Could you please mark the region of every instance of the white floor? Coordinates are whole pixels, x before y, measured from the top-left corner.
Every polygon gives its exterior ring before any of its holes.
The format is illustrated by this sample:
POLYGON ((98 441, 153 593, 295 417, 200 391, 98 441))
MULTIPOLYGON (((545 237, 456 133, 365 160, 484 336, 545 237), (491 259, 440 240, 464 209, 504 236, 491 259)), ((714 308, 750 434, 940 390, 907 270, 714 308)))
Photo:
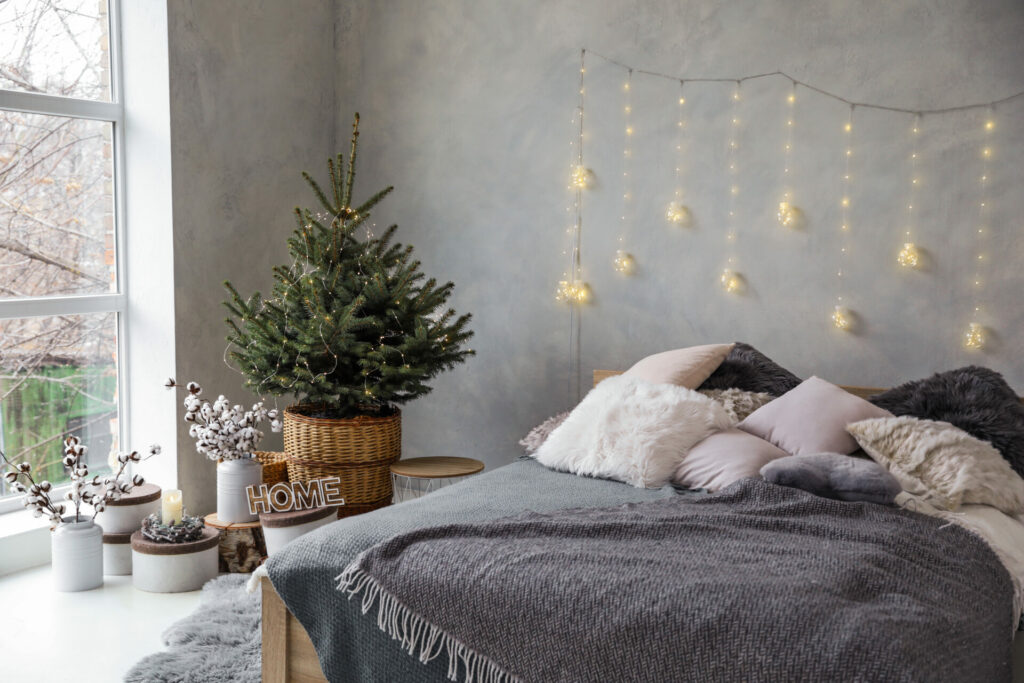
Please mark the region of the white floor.
POLYGON ((51 587, 50 567, 48 565, 0 577, 0 680, 11 683, 61 681, 80 683, 113 683, 121 680, 130 667, 143 656, 163 649, 160 635, 169 625, 193 611, 199 604, 199 591, 173 594, 158 594, 135 590, 129 577, 105 577, 104 587, 77 593, 59 593, 51 587))

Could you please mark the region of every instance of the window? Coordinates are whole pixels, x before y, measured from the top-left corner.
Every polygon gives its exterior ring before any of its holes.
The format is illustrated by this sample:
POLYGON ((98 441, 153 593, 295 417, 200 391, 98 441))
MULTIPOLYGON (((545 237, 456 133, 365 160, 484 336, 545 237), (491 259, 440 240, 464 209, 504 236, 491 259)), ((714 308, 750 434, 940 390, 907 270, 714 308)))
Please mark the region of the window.
MULTIPOLYGON (((101 474, 125 437, 124 347, 126 284, 123 257, 123 107, 118 89, 120 66, 118 55, 117 0, 0 0, 0 447, 13 462, 29 461, 40 477, 59 485, 68 479, 61 462, 63 436, 76 433, 89 446, 90 471, 101 474)), ((0 480, 0 513, 21 505, 0 480)))

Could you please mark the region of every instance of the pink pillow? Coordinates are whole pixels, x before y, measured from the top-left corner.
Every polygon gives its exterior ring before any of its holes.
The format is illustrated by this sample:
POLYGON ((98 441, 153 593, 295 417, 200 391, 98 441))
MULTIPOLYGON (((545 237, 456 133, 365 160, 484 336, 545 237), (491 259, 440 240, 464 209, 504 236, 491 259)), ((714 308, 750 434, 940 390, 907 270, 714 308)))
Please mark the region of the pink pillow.
POLYGON ((849 454, 857 450, 858 444, 846 430, 848 424, 871 418, 891 417, 890 413, 814 375, 782 396, 758 409, 737 425, 739 429, 766 440, 792 455, 821 453, 826 452, 849 454))
POLYGON ((683 348, 651 355, 640 360, 623 374, 654 383, 667 383, 695 390, 721 365, 735 344, 714 344, 683 348))
POLYGON ((722 489, 740 479, 752 477, 761 478, 760 469, 770 461, 787 456, 786 452, 766 441, 736 428, 712 434, 691 449, 675 471, 672 482, 688 488, 705 488, 711 491, 722 489))

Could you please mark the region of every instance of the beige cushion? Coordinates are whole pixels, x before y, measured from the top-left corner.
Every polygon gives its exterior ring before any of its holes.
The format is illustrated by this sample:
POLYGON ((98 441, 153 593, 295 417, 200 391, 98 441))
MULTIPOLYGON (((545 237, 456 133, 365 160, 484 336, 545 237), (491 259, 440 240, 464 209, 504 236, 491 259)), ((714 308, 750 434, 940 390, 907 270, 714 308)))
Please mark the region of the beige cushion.
POLYGON ((666 383, 693 389, 701 385, 722 363, 735 344, 714 344, 683 348, 651 355, 640 360, 624 373, 628 376, 654 383, 666 383))
POLYGON ((923 497, 936 508, 955 511, 961 504, 986 504, 1012 515, 1024 512, 1024 481, 1012 469, 993 446, 972 436, 951 424, 906 416, 864 420, 846 427, 871 458, 889 470, 907 492, 923 497))
POLYGON ((890 413, 818 377, 811 377, 789 392, 758 409, 741 422, 738 428, 770 442, 792 455, 821 453, 825 452, 849 454, 857 449, 857 443, 846 431, 847 424, 870 418, 891 417, 890 413))
POLYGON ((699 389, 700 393, 721 404, 734 422, 739 422, 764 405, 773 400, 775 396, 768 393, 748 391, 737 388, 727 389, 699 389))
POLYGON ((761 478, 760 469, 773 460, 788 456, 785 452, 764 440, 738 429, 734 428, 712 434, 691 449, 676 469, 673 478, 673 483, 689 488, 705 488, 711 491, 717 491, 741 479, 750 477, 761 478))

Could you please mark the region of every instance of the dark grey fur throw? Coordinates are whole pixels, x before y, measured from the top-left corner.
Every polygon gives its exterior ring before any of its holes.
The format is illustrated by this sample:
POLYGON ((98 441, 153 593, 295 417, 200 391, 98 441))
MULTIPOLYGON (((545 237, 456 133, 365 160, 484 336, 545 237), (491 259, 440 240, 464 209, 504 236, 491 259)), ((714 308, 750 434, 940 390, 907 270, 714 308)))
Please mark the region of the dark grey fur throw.
POLYGON ((742 342, 737 342, 725 360, 699 388, 700 390, 737 388, 747 391, 767 393, 777 397, 796 387, 802 381, 797 376, 779 365, 750 345, 742 342))
POLYGON ((872 403, 899 416, 907 415, 923 419, 948 422, 977 438, 991 443, 1003 456, 1017 473, 1024 476, 1024 406, 999 372, 979 366, 969 366, 936 374, 927 378, 909 382, 869 398, 872 403))
POLYGON ((861 501, 882 504, 893 504, 895 498, 902 490, 900 484, 885 468, 871 460, 837 453, 819 453, 788 456, 776 459, 766 464, 760 471, 765 480, 775 484, 801 489, 822 497, 848 501, 861 501))

